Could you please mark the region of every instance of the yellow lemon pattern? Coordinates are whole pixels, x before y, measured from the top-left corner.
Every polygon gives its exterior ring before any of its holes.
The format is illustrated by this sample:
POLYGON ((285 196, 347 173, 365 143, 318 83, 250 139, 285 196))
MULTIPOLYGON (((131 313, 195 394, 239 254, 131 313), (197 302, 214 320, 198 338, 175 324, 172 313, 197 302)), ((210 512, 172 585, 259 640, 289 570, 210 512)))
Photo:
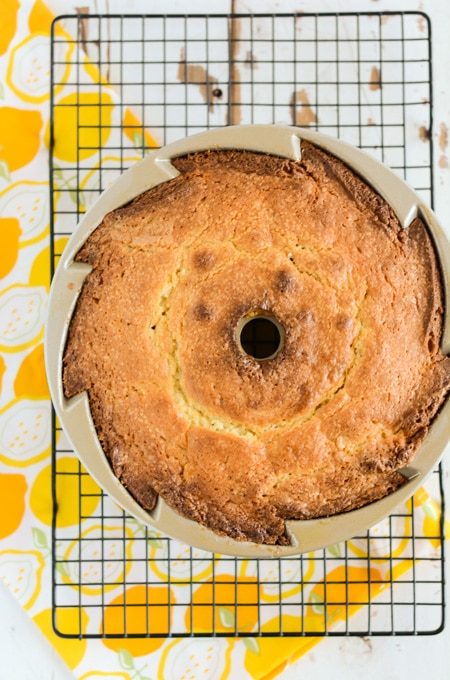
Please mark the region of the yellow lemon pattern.
POLYGON ((204 581, 194 592, 192 599, 192 610, 187 612, 185 622, 187 630, 196 633, 230 632, 251 633, 257 629, 259 618, 259 584, 256 577, 240 577, 237 581, 231 574, 223 574, 214 581, 210 579, 204 581))
POLYGON ((450 537, 450 520, 442 516, 441 509, 438 503, 430 496, 425 488, 421 487, 414 496, 413 501, 413 507, 420 508, 423 514, 423 523, 422 528, 423 534, 434 548, 438 549, 441 541, 441 533, 444 534, 443 538, 447 541, 450 537))
MULTIPOLYGON (((29 280, 29 286, 34 287, 44 286, 48 292, 49 291, 51 274, 50 273, 50 248, 48 245, 40 251, 34 260, 30 271, 29 280)), ((55 260, 54 264, 57 265, 58 257, 63 251, 67 243, 68 239, 66 236, 61 238, 55 238, 53 245, 53 255, 55 260)))
POLYGON ((6 52, 15 34, 17 26, 17 13, 19 8, 19 4, 18 0, 6 0, 2 5, 2 11, 0 14, 0 56, 6 52))
MULTIPOLYGON (((57 469, 59 480, 56 497, 57 508, 56 517, 56 526, 62 528, 80 524, 81 516, 89 517, 93 514, 99 502, 100 489, 96 483, 80 466, 78 459, 72 456, 65 456, 58 460, 57 469), (82 479, 83 500, 79 502, 80 492, 80 474, 82 479)), ((30 507, 35 516, 44 524, 50 526, 52 522, 53 510, 51 491, 52 475, 52 465, 48 464, 38 472, 32 486, 30 496, 30 507)))
POLYGON ((125 529, 128 540, 125 549, 122 538, 123 527, 100 526, 96 525, 83 531, 79 540, 72 541, 64 556, 67 572, 62 575, 63 582, 71 585, 76 589, 80 589, 83 594, 95 596, 118 587, 123 582, 131 567, 131 553, 133 541, 133 535, 130 529, 125 529))
MULTIPOLYGON (((281 674, 289 659, 293 659, 294 655, 305 653, 312 647, 319 642, 319 638, 307 638, 300 640, 294 637, 280 638, 275 636, 279 628, 279 619, 277 618, 261 627, 264 633, 272 633, 274 637, 266 637, 256 640, 254 645, 248 645, 245 652, 244 665, 251 678, 262 678, 266 680, 277 677, 282 677, 281 674)), ((295 632, 301 630, 299 619, 285 614, 283 622, 283 629, 287 632, 295 632)))
POLYGON ((412 528, 412 519, 410 515, 405 512, 405 516, 397 515, 390 519, 388 518, 369 530, 369 539, 355 538, 348 542, 348 546, 352 552, 359 557, 364 557, 370 552, 372 562, 383 562, 387 557, 391 556, 398 559, 407 550, 409 543, 408 536, 411 536, 412 528))
POLYGON ((49 394, 45 371, 44 360, 44 352, 43 343, 40 343, 24 358, 17 373, 14 383, 14 390, 17 397, 28 397, 32 399, 48 399, 49 394))
POLYGON ((143 129, 142 124, 130 108, 127 108, 124 115, 122 125, 123 133, 132 141, 135 148, 138 149, 146 149, 157 148, 158 146, 156 141, 149 131, 143 129))
POLYGON ((3 377, 6 370, 6 366, 5 361, 1 355, 0 356, 0 392, 1 394, 3 379, 3 377))
POLYGON ((164 581, 169 577, 169 564, 171 578, 175 580, 179 583, 199 582, 211 576, 213 565, 210 554, 198 549, 190 549, 187 545, 172 541, 170 547, 170 562, 168 552, 168 544, 164 541, 160 546, 156 546, 150 541, 149 562, 150 569, 160 578, 164 581))
POLYGON ((23 100, 31 102, 40 102, 49 98, 49 81, 50 71, 46 54, 49 48, 49 37, 44 35, 30 35, 12 50, 6 80, 12 91, 20 95, 23 100))
POLYGON ((19 242, 21 231, 18 220, 14 218, 0 217, 0 232, 2 235, 2 258, 0 262, 0 279, 8 275, 15 265, 18 257, 19 249, 19 242))
MULTIPOLYGON (((96 154, 98 149, 104 146, 107 142, 111 132, 112 115, 114 106, 112 96, 107 92, 82 92, 67 95, 58 100, 55 108, 54 119, 54 140, 53 153, 55 157, 63 161, 74 163, 91 157, 96 154)), ((49 124, 46 131, 46 144, 50 145, 49 124)))
POLYGON ((59 609, 55 617, 55 628, 53 625, 53 612, 51 608, 44 609, 34 616, 33 620, 53 646, 66 662, 70 669, 75 669, 83 658, 85 654, 87 645, 86 639, 73 639, 61 637, 60 635, 71 635, 75 629, 81 637, 85 633, 88 625, 89 618, 84 608, 80 608, 73 606, 62 609, 59 609), (56 627, 59 634, 54 631, 56 627))
POLYGON ((43 118, 39 111, 9 106, 0 106, 0 163, 3 167, 1 174, 9 180, 9 174, 30 164, 39 151, 41 130, 43 125, 43 118), (13 129, 19 130, 20 134, 14 135, 10 134, 13 129))
POLYGON ((327 575, 327 581, 322 580, 313 587, 309 595, 309 603, 305 620, 305 629, 309 632, 323 633, 327 630, 341 621, 345 621, 346 617, 355 613, 370 601, 386 587, 382 573, 374 567, 345 566, 341 565, 330 571, 327 575))
POLYGON ((44 561, 40 553, 36 551, 4 550, 6 551, 0 551, 0 579, 15 596, 25 609, 31 608, 40 592, 42 572, 45 565, 44 561))
MULTIPOLYGON (((123 518, 120 510, 103 496, 97 484, 80 465, 63 433, 57 430, 58 448, 54 472, 50 458, 51 414, 43 351, 43 327, 50 282, 50 259, 53 254, 56 265, 74 225, 67 218, 85 212, 98 195, 128 167, 161 142, 107 82, 103 73, 58 21, 52 28, 53 14, 43 0, 2 0, 0 19, 0 53, 4 74, 0 97, 0 577, 80 680, 130 680, 153 676, 166 680, 223 680, 243 676, 263 680, 281 677, 287 664, 318 643, 319 638, 279 637, 279 631, 320 633, 337 626, 384 590, 390 578, 401 578, 412 566, 410 542, 412 506, 371 530, 369 538, 330 547, 326 579, 313 557, 304 556, 302 567, 297 559, 253 561, 239 560, 236 573, 231 561, 149 534, 136 522, 123 518), (53 72, 54 126, 51 141, 49 117, 50 77, 49 45, 51 29, 56 37, 53 72), (50 249, 50 204, 47 177, 50 145, 53 165, 53 205, 57 238, 50 249), (50 551, 56 550, 55 596, 61 606, 52 611, 49 591, 50 551), (194 639, 166 638, 173 631, 201 636, 194 639), (344 551, 355 563, 346 571, 340 564, 344 551), (51 546, 48 538, 53 520, 58 539, 51 546), (262 632, 264 637, 233 638, 236 632, 245 634, 262 632), (52 493, 52 479, 57 478, 55 499, 52 493), (281 620, 279 602, 286 606, 281 620), (213 631, 224 637, 209 639, 213 631), (395 560, 390 574, 389 555, 395 560), (102 634, 102 641, 87 639, 102 634), (365 558, 370 550, 370 570, 365 558), (119 158, 117 149, 127 150, 119 158)), ((442 521, 440 505, 422 488, 414 499, 414 528, 421 536, 420 549, 426 556, 439 550, 442 521)))
POLYGON ((19 527, 22 521, 25 510, 25 494, 27 490, 27 480, 23 474, 0 473, 0 540, 15 532, 19 527))
MULTIPOLYGON (((42 103, 50 98, 50 69, 48 61, 48 54, 50 47, 50 42, 48 34, 35 33, 28 36, 11 51, 10 60, 6 77, 6 81, 12 91, 24 101, 32 103, 42 103)), ((69 75, 69 67, 58 67, 53 79, 59 84, 54 88, 56 93, 61 90, 69 75)), ((69 63, 70 55, 74 48, 73 42, 64 43, 59 36, 58 47, 62 53, 60 63, 69 63)))
POLYGON ((28 18, 28 25, 30 33, 42 32, 49 36, 53 19, 53 15, 49 9, 42 0, 36 0, 34 3, 28 18))
POLYGON ((99 671, 90 671, 80 676, 79 680, 131 680, 131 676, 127 673, 120 671, 116 672, 116 671, 107 672, 99 671))
POLYGON ((16 220, 20 229, 20 246, 29 245, 48 236, 49 224, 49 195, 47 182, 21 181, 9 185, 0 195, 0 213, 3 218, 11 218, 16 220))
POLYGON ((0 460, 10 466, 21 467, 27 466, 48 456, 50 445, 50 405, 48 400, 32 400, 20 397, 0 411, 0 460))
POLYGON ((169 632, 173 611, 173 606, 176 602, 174 593, 161 584, 157 586, 136 585, 127 588, 119 595, 113 598, 105 608, 102 621, 100 625, 100 632, 106 636, 102 641, 106 648, 119 652, 124 648, 133 656, 143 656, 159 649, 164 643, 164 638, 169 632), (132 617, 125 614, 130 608, 133 612, 132 617), (128 639, 124 640, 125 635, 131 635, 128 639), (149 635, 142 635, 142 631, 149 635))
POLYGON ((195 646, 188 640, 169 644, 162 655, 158 676, 167 680, 224 680, 230 677, 230 656, 231 646, 223 640, 197 640, 195 646))
MULTIPOLYGON (((281 562, 275 561, 269 561, 258 564, 254 562, 244 561, 241 569, 240 576, 252 576, 258 578, 260 585, 260 597, 263 602, 278 602, 281 594, 284 600, 300 592, 302 579, 301 569, 299 561, 294 559, 285 559, 281 562)), ((308 577, 308 572, 304 569, 303 578, 308 577)))
POLYGON ((17 284, 0 293, 0 351, 9 352, 27 348, 42 337, 43 331, 43 325, 47 299, 45 287, 34 287, 17 284))

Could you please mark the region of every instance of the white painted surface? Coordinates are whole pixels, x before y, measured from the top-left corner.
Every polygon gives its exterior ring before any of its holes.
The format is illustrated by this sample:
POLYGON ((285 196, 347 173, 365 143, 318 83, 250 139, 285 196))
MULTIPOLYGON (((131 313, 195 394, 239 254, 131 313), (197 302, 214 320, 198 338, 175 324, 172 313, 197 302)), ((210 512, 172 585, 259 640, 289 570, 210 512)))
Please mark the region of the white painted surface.
POLYGON ((20 606, 0 579, 0 680, 74 680, 74 676, 28 615, 20 606))

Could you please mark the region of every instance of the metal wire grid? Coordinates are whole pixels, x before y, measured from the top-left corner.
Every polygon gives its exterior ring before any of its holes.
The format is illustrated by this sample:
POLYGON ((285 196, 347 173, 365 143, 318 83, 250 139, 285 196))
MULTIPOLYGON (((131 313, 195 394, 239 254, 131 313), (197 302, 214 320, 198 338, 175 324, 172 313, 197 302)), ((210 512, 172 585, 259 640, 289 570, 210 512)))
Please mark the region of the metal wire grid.
MULTIPOLYGON (((61 164, 56 153, 51 157, 50 180, 59 193, 52 195, 52 229, 53 267, 60 256, 61 238, 70 234, 87 207, 115 176, 156 143, 161 145, 197 131, 233 123, 284 123, 310 126, 364 148, 404 176, 431 205, 433 197, 432 150, 431 28, 427 17, 418 11, 405 13, 266 15, 101 16, 85 15, 59 17, 53 26, 51 131, 67 103, 56 96, 68 58, 58 27, 63 26, 74 36, 77 114, 77 153, 75 166, 61 164), (122 123, 110 120, 107 93, 112 89, 119 95, 114 104, 135 113, 125 136, 122 123), (91 87, 99 114, 93 122, 84 119, 81 89, 91 87), (99 72, 98 82, 87 85, 81 78, 86 53, 99 72), (111 134, 107 152, 101 149, 104 128, 111 134), (92 152, 100 154, 100 164, 89 165, 92 152), (95 183, 81 183, 87 172, 95 175, 95 183)), ((376 528, 350 542, 297 558, 242 560, 203 553, 153 532, 125 514, 98 489, 76 459, 56 421, 53 440, 53 495, 55 506, 53 529, 53 603, 55 632, 65 637, 82 637, 322 635, 403 635, 439 633, 444 624, 444 534, 442 517, 430 541, 416 515, 413 501, 376 528), (58 501, 68 489, 79 496, 70 527, 65 525, 58 513, 58 501)), ((429 496, 444 507, 441 467, 426 482, 429 496)))

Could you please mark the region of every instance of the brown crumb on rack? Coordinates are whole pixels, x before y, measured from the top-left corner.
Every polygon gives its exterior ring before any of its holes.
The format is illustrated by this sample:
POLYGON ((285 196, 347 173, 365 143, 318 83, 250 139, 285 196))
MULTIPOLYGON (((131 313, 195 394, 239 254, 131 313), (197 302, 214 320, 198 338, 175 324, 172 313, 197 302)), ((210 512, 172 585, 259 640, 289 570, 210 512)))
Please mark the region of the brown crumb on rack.
POLYGON ((430 139, 430 129, 423 125, 419 127, 419 138, 424 142, 428 142, 430 139))
POLYGON ((370 79, 369 88, 372 92, 378 90, 382 88, 381 77, 381 73, 379 68, 375 66, 373 66, 371 70, 371 74, 370 79))
POLYGON ((447 125, 443 122, 442 121, 440 125, 439 140, 439 146, 442 152, 444 152, 447 150, 448 142, 448 129, 447 125))
POLYGON ((308 95, 305 89, 302 89, 292 94, 290 101, 292 120, 294 125, 306 127, 317 122, 317 117, 310 104, 308 95))
POLYGON ((183 47, 180 54, 180 59, 178 67, 177 77, 180 83, 196 85, 198 88, 204 101, 208 106, 208 110, 212 113, 214 110, 214 102, 215 100, 214 91, 219 80, 208 73, 208 72, 201 64, 191 64, 186 61, 185 51, 183 47))

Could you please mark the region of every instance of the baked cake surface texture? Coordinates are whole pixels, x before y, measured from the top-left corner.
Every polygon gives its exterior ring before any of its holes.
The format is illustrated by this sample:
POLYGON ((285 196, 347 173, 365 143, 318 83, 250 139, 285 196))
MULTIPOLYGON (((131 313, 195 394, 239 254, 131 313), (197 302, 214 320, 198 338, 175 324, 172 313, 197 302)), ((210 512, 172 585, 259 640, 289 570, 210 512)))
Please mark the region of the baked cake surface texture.
POLYGON ((339 160, 304 140, 299 161, 250 152, 212 150, 172 159, 180 174, 107 215, 78 252, 76 260, 93 266, 83 285, 69 328, 63 363, 63 381, 66 398, 86 390, 100 443, 116 475, 142 507, 151 512, 160 496, 182 515, 232 538, 270 544, 289 544, 285 520, 324 517, 354 509, 386 496, 406 481, 399 470, 410 462, 449 389, 450 361, 440 350, 443 318, 443 295, 440 274, 432 242, 421 218, 402 228, 389 205, 339 160), (282 345, 274 358, 259 360, 242 349, 237 330, 243 319, 256 315, 271 315, 285 332, 282 345))

